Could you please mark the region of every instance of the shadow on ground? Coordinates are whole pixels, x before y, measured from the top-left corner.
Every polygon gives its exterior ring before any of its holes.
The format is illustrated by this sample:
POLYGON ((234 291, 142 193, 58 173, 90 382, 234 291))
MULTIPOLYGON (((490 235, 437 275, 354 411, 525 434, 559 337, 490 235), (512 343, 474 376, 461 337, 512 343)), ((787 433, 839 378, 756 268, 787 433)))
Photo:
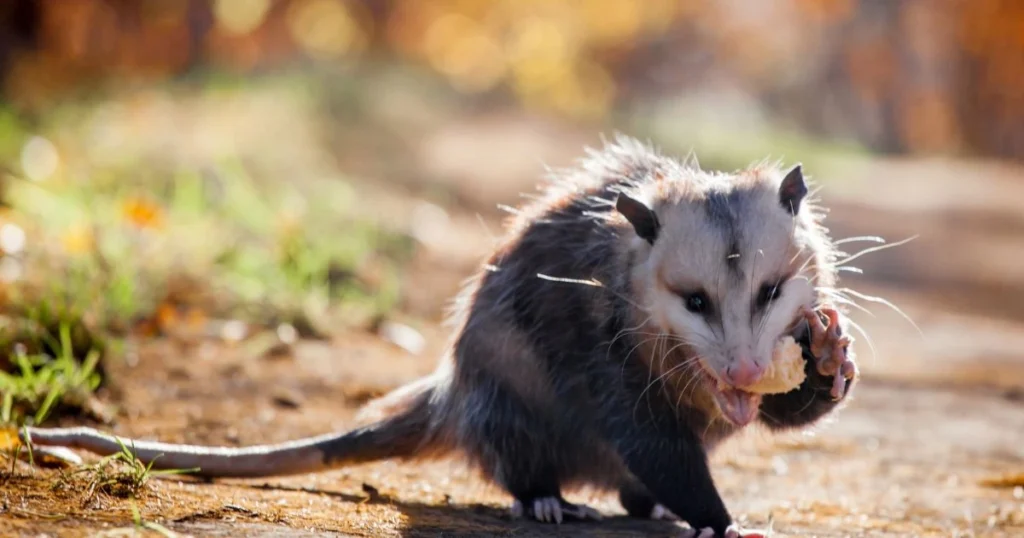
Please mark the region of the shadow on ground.
POLYGON ((559 526, 514 519, 506 510, 482 504, 444 504, 440 505, 403 501, 392 496, 381 493, 371 486, 363 485, 365 497, 333 490, 304 488, 264 484, 251 487, 261 490, 299 492, 325 496, 348 503, 367 504, 383 504, 397 509, 405 517, 405 522, 399 530, 403 537, 416 538, 458 536, 463 537, 521 536, 550 535, 554 529, 559 537, 601 537, 612 538, 632 536, 671 536, 678 533, 679 526, 666 521, 648 521, 622 516, 606 517, 598 522, 568 522, 559 526))

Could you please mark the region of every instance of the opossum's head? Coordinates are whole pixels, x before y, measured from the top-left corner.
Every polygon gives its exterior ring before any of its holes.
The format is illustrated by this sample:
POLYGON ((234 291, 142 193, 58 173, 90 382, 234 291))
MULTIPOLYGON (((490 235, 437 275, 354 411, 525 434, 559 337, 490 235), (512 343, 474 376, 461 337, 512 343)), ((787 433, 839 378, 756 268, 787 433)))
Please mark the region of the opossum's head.
POLYGON ((679 170, 692 176, 678 182, 668 176, 620 194, 615 206, 634 231, 629 247, 633 263, 631 270, 632 287, 647 315, 646 331, 665 335, 663 344, 651 347, 650 365, 660 375, 678 374, 684 381, 680 386, 710 394, 722 416, 737 426, 747 424, 757 416, 761 396, 742 390, 758 381, 768 366, 778 337, 795 331, 803 306, 815 306, 819 300, 817 286, 832 286, 834 278, 827 236, 813 216, 802 171, 799 165, 787 171, 763 166, 733 175, 712 175, 696 170, 679 170))

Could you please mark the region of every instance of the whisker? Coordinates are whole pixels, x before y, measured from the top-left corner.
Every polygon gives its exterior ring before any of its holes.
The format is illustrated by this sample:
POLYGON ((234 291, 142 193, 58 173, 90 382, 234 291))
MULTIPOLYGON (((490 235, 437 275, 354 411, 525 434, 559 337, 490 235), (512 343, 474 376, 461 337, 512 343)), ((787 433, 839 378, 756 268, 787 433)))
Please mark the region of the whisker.
POLYGON ((677 406, 682 397, 687 395, 687 391, 694 392, 700 387, 700 381, 705 374, 699 363, 693 362, 688 365, 691 372, 691 378, 680 392, 680 396, 677 400, 677 406))
POLYGON ((640 341, 626 353, 622 360, 620 370, 620 376, 625 376, 625 369, 631 357, 638 349, 652 341, 655 342, 655 347, 657 347, 659 341, 662 339, 663 335, 658 335, 640 341))
POLYGON ((687 367, 686 371, 690 376, 686 383, 678 392, 675 405, 677 409, 682 402, 683 398, 688 396, 687 392, 695 391, 699 388, 701 379, 705 375, 702 370, 701 366, 697 363, 699 356, 685 362, 687 367))
MULTIPOLYGON (((664 367, 663 362, 659 362, 655 367, 654 363, 655 358, 649 364, 647 380, 645 388, 637 398, 637 400, 634 406, 634 414, 635 416, 637 406, 638 406, 648 388, 652 386, 653 381, 652 380, 655 374, 655 370, 661 371, 664 367)), ((656 339, 654 347, 652 351, 656 358, 658 355, 658 351, 660 348, 666 341, 663 335, 656 339)), ((651 403, 650 398, 647 398, 648 412, 653 415, 653 409, 651 403)))
POLYGON ((887 306, 897 313, 912 325, 916 329, 920 336, 924 337, 923 332, 909 316, 893 303, 881 297, 872 296, 847 288, 842 288, 838 291, 851 294, 861 299, 887 306))
MULTIPOLYGON (((672 342, 674 345, 662 351, 662 345, 670 343, 668 338, 659 341, 654 350, 658 363, 657 370, 664 372, 656 378, 652 379, 654 367, 651 369, 645 388, 638 397, 635 403, 633 411, 635 415, 637 405, 647 396, 650 389, 661 381, 692 366, 695 362, 699 360, 698 356, 689 357, 665 371, 664 367, 664 363, 679 348, 685 346, 692 346, 694 342, 692 339, 675 337, 672 342)), ((662 384, 660 390, 667 395, 667 388, 666 384, 662 384)), ((647 398, 648 405, 650 406, 650 399, 647 398)))
POLYGON ((616 334, 608 344, 608 350, 606 354, 606 359, 610 358, 612 348, 619 339, 632 334, 637 334, 636 332, 647 324, 653 316, 648 316, 646 319, 634 327, 625 327, 616 334))
MULTIPOLYGON (((640 405, 640 401, 643 397, 644 393, 656 382, 651 380, 654 376, 655 371, 660 372, 665 371, 665 356, 658 350, 668 343, 668 338, 662 336, 655 342, 653 352, 653 358, 650 364, 653 368, 648 368, 647 373, 647 385, 637 398, 636 405, 640 405), (658 366, 653 366, 655 361, 658 366)), ((647 411, 653 415, 654 411, 651 407, 650 400, 648 397, 647 402, 647 411)))
POLYGON ((792 265, 795 260, 800 257, 801 254, 803 254, 803 250, 801 249, 797 249, 797 251, 789 261, 787 265, 792 265))
POLYGON ((854 236, 833 241, 833 245, 840 245, 853 242, 870 242, 879 243, 883 244, 886 243, 885 239, 879 236, 854 236))
POLYGON ((540 273, 536 273, 537 278, 554 282, 577 284, 598 287, 605 287, 603 283, 593 278, 586 280, 551 276, 540 273))
POLYGON ((895 243, 885 244, 864 249, 837 262, 836 267, 841 266, 865 255, 884 250, 904 245, 918 238, 920 235, 916 235, 895 243))
MULTIPOLYGON (((815 261, 814 253, 809 252, 796 273, 802 273, 811 263, 815 261)), ((806 253, 802 248, 794 257, 795 260, 800 255, 806 253)))
POLYGON ((634 352, 641 347, 646 344, 653 341, 657 342, 661 337, 661 335, 658 335, 651 338, 646 339, 639 342, 630 349, 625 355, 622 361, 624 369, 627 362, 634 352))
POLYGON ((644 397, 649 390, 651 388, 656 384, 674 371, 685 367, 688 361, 684 361, 674 366, 670 369, 656 378, 648 382, 644 389, 638 397, 634 407, 634 416, 636 411, 636 407, 644 397))
POLYGON ((500 240, 498 236, 492 232, 492 231, 485 220, 482 214, 478 212, 474 214, 476 218, 480 227, 483 231, 488 237, 492 245, 496 245, 500 240))
POLYGON ((762 407, 759 411, 759 416, 763 417, 768 419, 777 425, 781 424, 781 421, 767 412, 762 407))
MULTIPOLYGON (((758 248, 755 253, 752 265, 751 276, 749 279, 748 297, 754 297, 754 280, 753 275, 757 275, 757 267, 758 257, 764 257, 764 253, 762 249, 758 248)), ((751 316, 753 313, 751 310, 751 316)))
POLYGON ((701 439, 706 439, 709 431, 714 423, 714 419, 708 420, 708 421, 704 431, 701 436, 701 439))
POLYGON ((818 288, 824 293, 837 302, 842 304, 846 304, 855 308, 873 317, 876 317, 874 313, 851 299, 850 299, 839 292, 829 288, 818 288))
POLYGON ((872 340, 868 334, 863 328, 863 327, 852 320, 848 318, 846 320, 852 328, 856 329, 864 338, 868 345, 872 353, 872 363, 877 362, 877 351, 874 345, 872 340))

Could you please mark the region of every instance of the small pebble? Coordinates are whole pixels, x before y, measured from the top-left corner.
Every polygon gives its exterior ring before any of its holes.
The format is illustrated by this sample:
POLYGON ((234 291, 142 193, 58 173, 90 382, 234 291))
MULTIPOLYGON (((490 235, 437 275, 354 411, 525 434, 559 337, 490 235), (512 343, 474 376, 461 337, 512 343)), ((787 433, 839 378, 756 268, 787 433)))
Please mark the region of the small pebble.
POLYGON ((221 327, 221 338, 228 342, 239 342, 245 338, 248 332, 248 327, 245 322, 238 320, 231 320, 224 323, 221 327))
POLYGON ((298 335, 297 329, 292 325, 288 323, 282 323, 277 328, 276 333, 281 342, 288 345, 292 345, 297 341, 298 335))
POLYGON ((274 404, 280 407, 294 409, 301 407, 302 403, 301 395, 293 391, 288 391, 282 390, 275 394, 272 399, 274 404))
POLYGON ((1004 398, 1010 401, 1019 402, 1024 402, 1024 387, 1015 387, 1009 389, 1004 392, 1004 398))

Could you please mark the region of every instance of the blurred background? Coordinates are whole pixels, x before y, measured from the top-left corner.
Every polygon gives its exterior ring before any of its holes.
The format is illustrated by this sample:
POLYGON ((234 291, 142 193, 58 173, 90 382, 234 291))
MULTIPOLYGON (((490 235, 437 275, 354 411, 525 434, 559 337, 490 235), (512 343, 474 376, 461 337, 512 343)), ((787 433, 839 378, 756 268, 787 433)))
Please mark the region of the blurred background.
MULTIPOLYGON (((264 328, 287 322, 304 335, 322 335, 339 325, 377 328, 394 311, 433 321, 500 231, 501 204, 516 204, 550 166, 567 166, 602 138, 623 131, 679 155, 694 151, 704 167, 731 170, 768 157, 804 163, 832 211, 829 222, 837 238, 879 236, 890 242, 916 237, 911 243, 857 259, 865 274, 848 276, 863 292, 928 304, 912 316, 963 315, 1010 322, 1024 321, 1024 280, 1021 276, 1024 174, 1018 163, 1024 152, 1024 6, 1009 0, 954 2, 859 0, 674 1, 270 0, 9 0, 0 7, 0 158, 4 166, 0 272, 12 320, 32 310, 54 336, 61 320, 74 320, 81 350, 96 345, 86 333, 159 334, 176 329, 242 338, 248 323, 264 328)), ((921 342, 916 329, 898 317, 885 316, 871 328, 888 355, 926 348, 973 365, 979 353, 989 361, 1014 362, 1020 341, 991 338, 966 350, 960 334, 921 342)), ((8 349, 32 331, 13 321, 5 328, 8 349)), ((921 375, 910 357, 882 364, 921 375)), ((846 246, 850 253, 878 244, 855 240, 846 246)))
MULTIPOLYGON (((5 0, 0 6, 0 301, 3 421, 104 420, 110 369, 131 383, 131 364, 180 369, 182 351, 240 349, 247 355, 289 355, 303 341, 335 342, 344 358, 362 334, 388 343, 375 370, 356 352, 362 381, 385 389, 415 371, 430 368, 446 337, 439 323, 449 300, 501 232, 502 205, 517 205, 550 166, 564 167, 617 131, 650 141, 669 154, 695 153, 703 167, 733 170, 768 157, 803 163, 830 210, 828 225, 849 254, 913 238, 909 243, 857 257, 845 279, 863 308, 851 306, 853 318, 868 333, 859 355, 867 375, 890 382, 984 386, 1018 405, 1024 394, 1024 100, 1024 3, 1012 0, 643 0, 5 0), (154 345, 170 340, 177 351, 154 345)), ((1000 448, 1013 462, 1024 461, 1019 448, 1000 448)), ((348 391, 353 378, 342 376, 330 389, 348 391)), ((914 407, 899 397, 892 406, 914 407)))
POLYGON ((1021 59, 1024 48, 1017 20, 1024 8, 1011 1, 946 2, 858 0, 679 1, 506 1, 162 0, 85 0, 70 4, 54 0, 11 0, 0 11, 3 28, 0 55, 5 97, 16 110, 38 112, 68 93, 165 82, 212 71, 247 77, 295 67, 331 70, 344 78, 365 78, 366 69, 403 65, 467 97, 463 106, 522 107, 572 120, 599 121, 650 102, 698 96, 748 106, 784 125, 817 137, 849 139, 875 151, 890 153, 954 153, 1014 158, 1022 153, 1021 59))

